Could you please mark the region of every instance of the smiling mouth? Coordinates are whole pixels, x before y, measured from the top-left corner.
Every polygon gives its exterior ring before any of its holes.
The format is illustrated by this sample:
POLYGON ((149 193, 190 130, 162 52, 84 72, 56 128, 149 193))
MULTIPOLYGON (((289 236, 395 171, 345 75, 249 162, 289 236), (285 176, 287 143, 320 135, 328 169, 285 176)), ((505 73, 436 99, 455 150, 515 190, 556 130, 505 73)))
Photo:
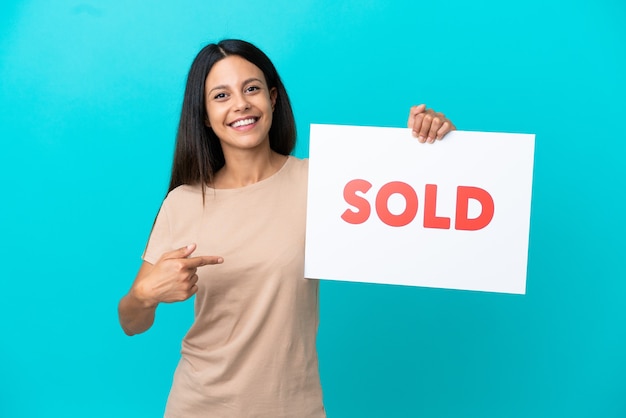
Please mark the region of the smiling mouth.
POLYGON ((250 117, 252 118, 241 119, 234 122, 230 124, 231 127, 236 128, 250 125, 255 123, 259 118, 255 117, 250 117))

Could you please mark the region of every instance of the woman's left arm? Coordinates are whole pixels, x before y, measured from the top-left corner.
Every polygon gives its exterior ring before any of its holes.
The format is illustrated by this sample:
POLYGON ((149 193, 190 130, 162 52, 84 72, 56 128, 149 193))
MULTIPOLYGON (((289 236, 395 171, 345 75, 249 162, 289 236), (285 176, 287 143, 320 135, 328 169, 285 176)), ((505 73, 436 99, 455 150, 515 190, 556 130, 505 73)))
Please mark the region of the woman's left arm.
POLYGON ((432 143, 436 140, 440 140, 449 132, 456 129, 450 120, 446 118, 444 114, 431 109, 427 109, 425 104, 411 107, 408 120, 408 128, 412 129, 412 134, 422 143, 427 142, 432 143))

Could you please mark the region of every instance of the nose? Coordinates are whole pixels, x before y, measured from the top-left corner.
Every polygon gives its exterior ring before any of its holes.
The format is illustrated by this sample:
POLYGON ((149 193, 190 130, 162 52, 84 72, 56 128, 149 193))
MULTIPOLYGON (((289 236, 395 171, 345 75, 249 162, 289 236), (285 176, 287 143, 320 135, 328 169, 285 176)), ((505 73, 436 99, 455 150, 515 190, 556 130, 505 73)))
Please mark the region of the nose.
POLYGON ((236 96, 235 106, 235 110, 238 111, 244 111, 249 109, 250 108, 250 104, 247 99, 245 95, 241 94, 240 94, 236 96))

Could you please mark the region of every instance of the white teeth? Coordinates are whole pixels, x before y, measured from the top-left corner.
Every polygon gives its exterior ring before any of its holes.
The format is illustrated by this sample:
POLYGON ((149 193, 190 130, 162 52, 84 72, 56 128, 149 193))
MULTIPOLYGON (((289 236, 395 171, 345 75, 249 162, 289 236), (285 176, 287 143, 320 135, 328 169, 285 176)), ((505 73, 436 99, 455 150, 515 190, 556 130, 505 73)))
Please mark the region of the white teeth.
POLYGON ((231 124, 231 126, 235 128, 252 124, 257 120, 254 118, 248 118, 250 119, 245 119, 237 121, 231 124))

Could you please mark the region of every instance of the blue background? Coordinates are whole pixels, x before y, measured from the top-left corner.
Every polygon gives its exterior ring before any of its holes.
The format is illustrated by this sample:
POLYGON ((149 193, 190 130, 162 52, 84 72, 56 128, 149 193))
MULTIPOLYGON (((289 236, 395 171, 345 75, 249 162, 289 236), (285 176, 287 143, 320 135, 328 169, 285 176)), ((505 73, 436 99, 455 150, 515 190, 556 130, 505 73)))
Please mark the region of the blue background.
POLYGON ((146 334, 128 339, 117 324, 116 304, 133 280, 154 217, 165 194, 186 73, 195 54, 206 43, 230 36, 252 40, 274 60, 291 95, 299 128, 298 156, 306 156, 310 122, 403 127, 409 106, 423 102, 446 113, 460 129, 537 134, 527 290, 526 296, 334 282, 322 282, 319 350, 326 405, 330 417, 626 417, 626 270, 624 264, 624 121, 626 86, 626 6, 623 1, 440 1, 388 0, 350 1, 273 0, 216 2, 185 0, 167 2, 23 0, 0 3, 0 149, 1 199, 0 417, 154 417, 161 416, 183 335, 192 318, 192 303, 160 306, 155 326, 146 334))

